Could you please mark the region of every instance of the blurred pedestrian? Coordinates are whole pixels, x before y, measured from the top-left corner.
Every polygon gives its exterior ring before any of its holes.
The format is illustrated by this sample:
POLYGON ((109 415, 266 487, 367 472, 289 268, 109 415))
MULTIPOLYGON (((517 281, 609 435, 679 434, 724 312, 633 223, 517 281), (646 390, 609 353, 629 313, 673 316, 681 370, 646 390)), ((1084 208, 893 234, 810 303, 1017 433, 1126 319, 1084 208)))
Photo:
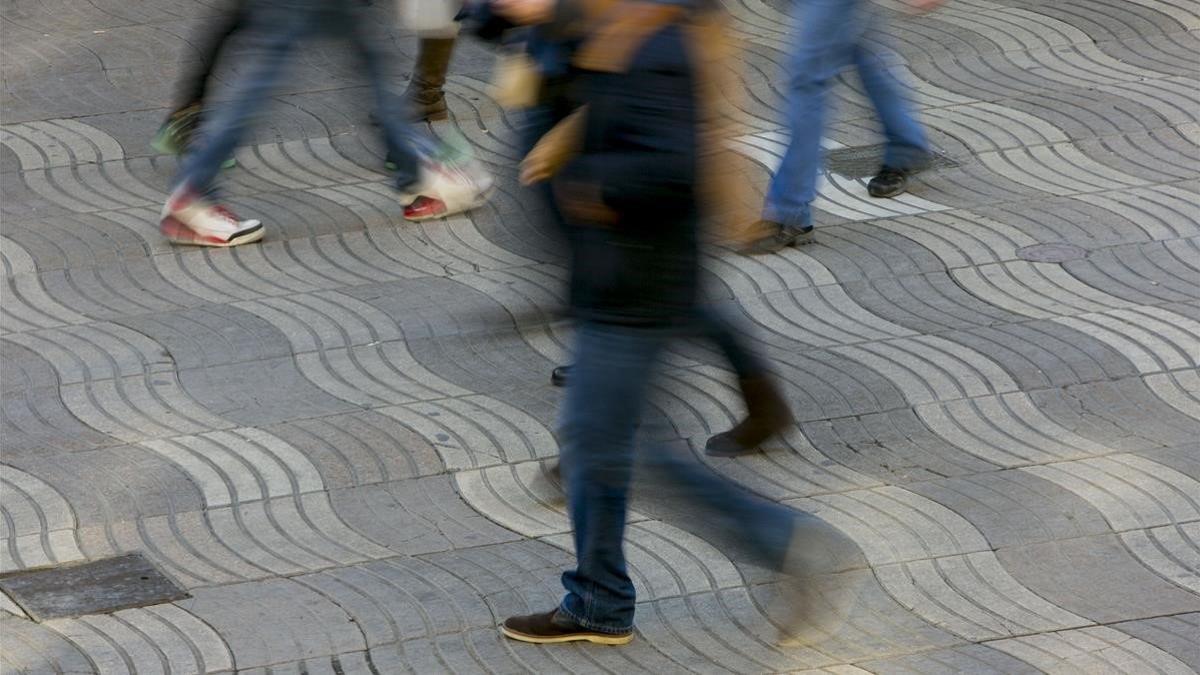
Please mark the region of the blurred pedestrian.
MULTIPOLYGON (((753 230, 765 233, 743 248, 744 253, 767 253, 813 241, 812 202, 815 198, 821 163, 821 137, 826 125, 828 92, 835 78, 848 66, 856 66, 867 95, 879 115, 887 144, 881 167, 867 185, 872 197, 893 197, 905 191, 909 177, 927 167, 931 156, 926 134, 916 120, 903 85, 888 66, 878 40, 879 9, 869 0, 795 0, 793 46, 785 71, 786 113, 791 139, 768 190, 761 219, 753 230)), ((941 0, 910 0, 910 7, 922 12, 938 4, 941 0)))
MULTIPOLYGON (((633 467, 634 439, 653 370, 664 346, 695 319, 698 305, 700 208, 697 196, 698 132, 697 85, 687 27, 695 12, 680 6, 652 2, 558 1, 557 12, 572 11, 587 35, 572 59, 572 90, 583 110, 580 151, 551 181, 555 199, 573 235, 570 303, 577 325, 574 364, 561 418, 562 462, 577 559, 577 568, 562 574, 566 594, 559 606, 543 613, 507 618, 501 632, 514 640, 538 643, 580 641, 623 645, 632 639, 636 591, 628 573, 622 546, 633 467)), ((828 530, 822 522, 747 492, 695 462, 684 461, 665 473, 670 481, 684 485, 706 511, 725 514, 710 520, 712 527, 726 531, 762 566, 795 573, 820 556, 815 546, 799 555, 798 539, 809 541, 811 532, 828 530)))
MULTIPOLYGON (((573 74, 570 61, 581 39, 572 20, 579 10, 568 3, 558 8, 566 11, 554 16, 555 5, 549 0, 497 0, 468 7, 473 20, 497 38, 517 25, 532 24, 524 39, 524 52, 528 57, 527 66, 535 69, 536 92, 531 96, 524 93, 501 92, 502 98, 530 101, 523 113, 522 145, 525 155, 521 171, 521 182, 534 188, 545 199, 547 220, 564 234, 574 260, 577 228, 567 227, 546 179, 574 152, 580 134, 574 121, 565 121, 578 110, 579 102, 569 96, 573 74)), ((690 318, 676 327, 678 337, 699 337, 714 342, 734 369, 747 411, 746 417, 730 430, 712 436, 706 444, 706 453, 716 456, 734 456, 756 451, 762 442, 793 424, 791 410, 763 361, 748 348, 730 320, 709 307, 697 306, 690 318)), ((572 367, 564 364, 553 369, 550 381, 556 386, 566 386, 572 367)), ((705 8, 705 0, 659 1, 663 6, 676 5, 682 8, 705 8)), ((709 57, 717 48, 710 40, 705 46, 709 57)), ((718 114, 714 112, 704 121, 711 124, 718 114)), ((713 99, 722 93, 715 91, 704 93, 713 99)), ((705 105, 716 106, 716 101, 705 101, 705 105)), ((713 29, 721 39, 720 26, 713 29)), ((718 161, 716 157, 707 157, 705 161, 718 161)))
MULTIPOLYGON (((212 50, 217 53, 234 30, 245 32, 248 64, 233 86, 231 97, 206 114, 200 141, 191 140, 199 114, 191 115, 191 124, 179 148, 188 150, 172 183, 172 192, 161 213, 160 230, 173 243, 225 247, 258 241, 264 232, 261 221, 240 219, 213 198, 215 177, 242 137, 253 113, 266 102, 300 40, 325 34, 345 40, 354 50, 375 93, 376 106, 399 199, 406 207, 406 217, 417 219, 443 216, 472 208, 486 199, 492 179, 474 163, 445 161, 445 152, 437 143, 410 126, 402 98, 392 95, 383 79, 383 58, 367 34, 363 13, 365 3, 336 0, 243 0, 226 26, 215 33, 212 50), (439 170, 431 170, 437 161, 439 170)), ((191 90, 203 97, 203 86, 195 86, 207 78, 207 70, 195 77, 191 90)), ((202 102, 186 106, 199 112, 202 102)), ((211 67, 211 59, 202 62, 211 67)))
POLYGON ((197 60, 183 63, 183 73, 177 82, 176 106, 162 123, 151 144, 154 149, 164 153, 181 155, 186 152, 200 123, 205 104, 209 80, 231 36, 244 27, 249 17, 249 0, 232 0, 227 10, 205 24, 196 36, 195 44, 197 60))

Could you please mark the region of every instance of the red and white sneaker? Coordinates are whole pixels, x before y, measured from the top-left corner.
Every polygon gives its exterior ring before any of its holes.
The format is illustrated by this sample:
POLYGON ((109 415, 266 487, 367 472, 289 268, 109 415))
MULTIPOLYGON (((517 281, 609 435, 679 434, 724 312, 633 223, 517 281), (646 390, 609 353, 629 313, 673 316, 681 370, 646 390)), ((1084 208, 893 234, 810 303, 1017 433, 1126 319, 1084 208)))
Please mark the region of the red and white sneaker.
POLYGON ((172 194, 163 208, 160 221, 160 231, 170 242, 177 244, 222 247, 229 247, 258 241, 264 234, 262 223, 255 219, 241 220, 224 206, 208 201, 186 186, 181 186, 172 194))
POLYGON ((473 161, 462 165, 447 163, 431 163, 425 167, 425 173, 419 195, 404 207, 404 217, 410 221, 420 221, 445 217, 473 209, 485 203, 493 190, 494 179, 481 165, 473 161))

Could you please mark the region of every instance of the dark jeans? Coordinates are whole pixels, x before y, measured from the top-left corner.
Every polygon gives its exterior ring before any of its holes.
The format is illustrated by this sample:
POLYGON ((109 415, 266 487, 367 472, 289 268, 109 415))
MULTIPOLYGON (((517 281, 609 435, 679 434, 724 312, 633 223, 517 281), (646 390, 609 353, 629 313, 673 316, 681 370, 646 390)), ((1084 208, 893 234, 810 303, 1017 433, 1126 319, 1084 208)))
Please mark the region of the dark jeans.
POLYGON ((766 367, 760 357, 748 349, 744 341, 735 331, 733 320, 723 313, 708 306, 702 306, 696 309, 695 330, 696 336, 711 340, 723 354, 740 380, 762 377, 767 375, 766 367))
POLYGON ((176 104, 178 110, 195 103, 202 103, 206 97, 208 81, 228 39, 245 26, 249 18, 249 0, 236 0, 230 11, 207 25, 194 41, 198 54, 198 60, 193 64, 184 66, 184 75, 178 80, 176 104))
POLYGON ((390 91, 383 80, 382 57, 368 37, 364 23, 363 5, 345 0, 251 0, 246 33, 249 63, 234 84, 230 100, 218 105, 206 119, 196 151, 185 157, 172 186, 186 183, 200 193, 209 191, 222 163, 231 155, 244 134, 253 113, 265 103, 282 76, 291 54, 304 39, 320 35, 333 35, 346 41, 357 54, 375 94, 377 115, 384 132, 389 160, 396 164, 395 185, 401 189, 415 184, 419 177, 418 144, 427 143, 408 122, 403 99, 390 91))
MULTIPOLYGON (((577 568, 562 575, 566 593, 559 610, 585 627, 602 632, 623 632, 632 628, 636 594, 627 570, 622 546, 634 460, 634 440, 650 379, 660 351, 679 330, 640 328, 584 321, 577 326, 574 367, 568 386, 562 417, 562 469, 574 531, 577 568)), ((712 472, 689 455, 648 450, 644 461, 655 465, 654 476, 671 482, 674 493, 683 495, 706 517, 706 523, 732 541, 765 567, 781 569, 798 512, 756 496, 712 472)))

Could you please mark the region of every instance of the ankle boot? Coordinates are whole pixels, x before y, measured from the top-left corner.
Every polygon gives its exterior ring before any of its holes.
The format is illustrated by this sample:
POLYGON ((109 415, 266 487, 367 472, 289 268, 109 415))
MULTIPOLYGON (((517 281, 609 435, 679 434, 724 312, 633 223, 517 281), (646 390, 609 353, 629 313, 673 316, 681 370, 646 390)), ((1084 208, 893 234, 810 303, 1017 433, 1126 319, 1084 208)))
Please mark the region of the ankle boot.
POLYGON ((404 95, 409 104, 412 117, 417 120, 432 121, 446 119, 448 115, 443 89, 456 38, 450 38, 421 38, 412 77, 404 95))
POLYGON ((755 451, 765 440, 787 428, 794 420, 787 404, 779 390, 769 378, 764 376, 739 380, 739 385, 748 409, 748 416, 732 429, 711 437, 706 445, 705 453, 714 456, 736 456, 755 451))

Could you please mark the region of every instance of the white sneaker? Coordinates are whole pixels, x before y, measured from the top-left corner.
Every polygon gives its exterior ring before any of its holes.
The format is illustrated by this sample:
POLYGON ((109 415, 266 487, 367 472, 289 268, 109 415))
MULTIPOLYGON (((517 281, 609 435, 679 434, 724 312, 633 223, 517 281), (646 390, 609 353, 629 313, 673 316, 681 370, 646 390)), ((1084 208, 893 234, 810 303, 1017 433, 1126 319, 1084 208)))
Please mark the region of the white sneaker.
POLYGON ((181 185, 172 194, 164 206, 160 218, 160 231, 170 241, 176 244, 227 247, 254 242, 262 238, 264 230, 260 220, 241 220, 224 206, 210 202, 185 185, 181 185))
POLYGON ((490 196, 494 186, 494 178, 475 160, 460 164, 445 162, 431 162, 425 165, 419 195, 405 206, 404 215, 411 222, 445 217, 470 210, 484 204, 490 196))

